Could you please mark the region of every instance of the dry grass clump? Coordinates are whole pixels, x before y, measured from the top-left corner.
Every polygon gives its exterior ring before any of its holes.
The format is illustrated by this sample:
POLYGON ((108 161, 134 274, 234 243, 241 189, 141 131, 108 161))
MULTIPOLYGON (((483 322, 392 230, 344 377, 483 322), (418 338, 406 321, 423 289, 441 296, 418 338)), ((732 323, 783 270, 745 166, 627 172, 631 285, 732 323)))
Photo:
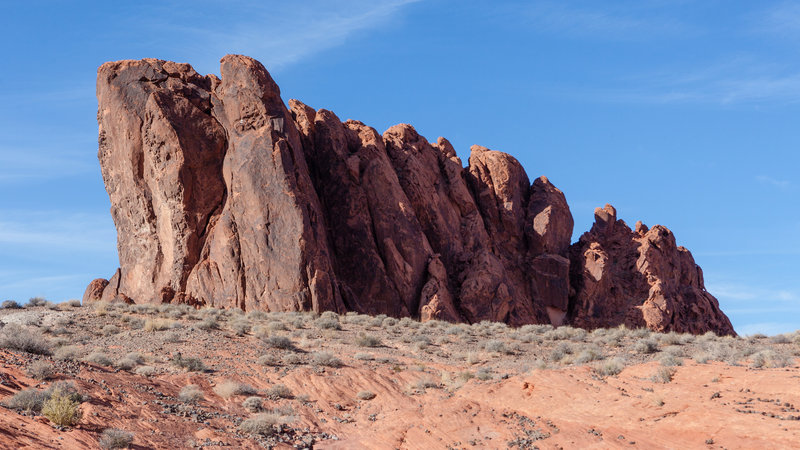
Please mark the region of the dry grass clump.
POLYGON ((651 338, 645 338, 637 341, 634 345, 633 350, 638 353, 643 354, 650 354, 654 353, 658 351, 658 343, 655 339, 651 338))
POLYGON ((156 374, 157 371, 156 371, 155 367, 144 365, 146 366, 140 366, 135 369, 134 372, 138 375, 146 377, 150 377, 156 374))
POLYGON ((266 392, 266 396, 273 398, 281 398, 288 399, 293 398, 293 394, 291 390, 286 386, 282 384, 276 384, 269 388, 266 392))
POLYGON ((651 377, 651 381, 658 383, 668 383, 672 381, 675 372, 673 368, 667 367, 659 367, 656 371, 651 377))
POLYGON ((250 418, 246 419, 239 425, 238 430, 246 434, 258 436, 270 436, 276 433, 276 425, 281 424, 281 418, 279 415, 272 413, 260 413, 250 418))
POLYGON ((49 394, 49 398, 44 403, 42 407, 41 413, 53 423, 60 426, 72 426, 78 423, 82 417, 80 407, 80 403, 69 392, 56 388, 49 394))
POLYGON ((236 395, 252 395, 257 393, 257 390, 253 387, 247 384, 237 382, 229 380, 221 383, 214 387, 214 392, 218 395, 226 399, 236 395))
POLYGON ((40 297, 34 297, 29 299, 26 305, 26 307, 34 307, 47 306, 50 302, 44 298, 40 297))
POLYGON ((293 349, 294 345, 292 341, 288 337, 273 335, 275 336, 270 336, 264 340, 266 344, 273 348, 284 349, 288 350, 289 349, 293 349))
POLYGON ((172 359, 172 363, 176 366, 191 372, 200 372, 205 371, 205 366, 202 361, 198 358, 194 357, 183 358, 180 353, 172 359))
POLYGON ((13 323, 5 325, 0 331, 0 348, 12 349, 34 354, 47 355, 51 354, 50 344, 38 330, 33 330, 13 323))
POLYGON ((254 413, 260 412, 264 410, 262 398, 255 396, 251 396, 246 399, 242 402, 242 406, 249 412, 254 413))
POLYGON ((49 394, 45 391, 32 388, 30 389, 22 390, 5 401, 4 406, 10 409, 21 411, 33 412, 40 413, 45 401, 49 398, 49 394))
POLYGON ((181 401, 185 403, 192 404, 196 403, 204 399, 204 395, 202 391, 198 385, 194 384, 189 384, 191 385, 184 386, 179 393, 178 398, 181 401))
POLYGON ((243 336, 250 332, 251 328, 249 321, 245 320, 238 320, 231 323, 229 328, 238 336, 243 336))
POLYGON ((129 448, 133 441, 134 435, 133 433, 123 430, 110 428, 103 431, 103 432, 98 443, 102 449, 116 449, 129 448))
POLYGON ((0 309, 21 309, 22 307, 19 303, 13 300, 5 300, 0 305, 0 309))
POLYGON ((80 347, 73 345, 69 345, 67 346, 63 346, 57 349, 54 353, 54 358, 58 360, 67 361, 74 361, 80 359, 84 353, 80 347))
POLYGON ((619 357, 615 357, 610 359, 603 361, 596 365, 594 371, 599 375, 604 377, 617 375, 622 372, 625 367, 625 361, 619 357))
POLYGON ((751 360, 750 367, 757 368, 762 368, 766 367, 771 368, 779 368, 786 367, 792 364, 793 361, 788 357, 777 353, 771 350, 762 350, 752 355, 751 360))
POLYGON ((361 400, 371 400, 375 398, 376 394, 368 390, 364 390, 357 393, 356 397, 361 400))
POLYGON ((579 353, 576 357, 574 361, 577 364, 584 364, 589 362, 601 360, 605 358, 605 356, 600 348, 594 346, 590 346, 579 353))
POLYGON ((167 330, 173 327, 175 323, 173 320, 162 318, 152 318, 145 321, 143 329, 148 332, 155 331, 162 331, 167 330))
POLYGON ((323 366, 332 367, 340 367, 344 364, 340 360, 331 353, 322 351, 324 352, 316 352, 312 353, 312 360, 315 364, 323 366))
POLYGON ((209 331, 207 330, 212 330, 219 329, 219 322, 216 317, 210 316, 212 317, 207 317, 200 322, 200 323, 196 325, 199 329, 209 331))
POLYGON ((130 352, 124 357, 117 361, 114 365, 119 369, 129 371, 140 365, 144 363, 144 359, 139 353, 135 352, 130 352))
POLYGON ((27 370, 27 374, 31 377, 38 380, 46 380, 52 378, 56 373, 53 365, 45 361, 36 361, 29 366, 27 370))
POLYGON ((359 346, 364 347, 381 347, 382 343, 381 339, 375 336, 371 335, 367 335, 361 332, 356 339, 355 343, 359 346))
POLYGON ((342 328, 338 318, 334 318, 329 316, 323 316, 316 320, 315 320, 314 324, 317 328, 322 329, 337 330, 341 330, 342 328))
POLYGON ((96 351, 94 351, 84 358, 85 361, 104 366, 110 366, 112 363, 111 359, 104 353, 96 351))

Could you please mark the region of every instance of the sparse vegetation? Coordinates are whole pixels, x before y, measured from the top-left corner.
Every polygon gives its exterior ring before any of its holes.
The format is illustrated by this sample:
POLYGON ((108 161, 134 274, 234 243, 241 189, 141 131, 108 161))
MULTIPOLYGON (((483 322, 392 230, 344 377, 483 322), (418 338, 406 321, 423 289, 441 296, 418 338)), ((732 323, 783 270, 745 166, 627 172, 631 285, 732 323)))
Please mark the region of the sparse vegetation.
POLYGON ((240 424, 239 429, 243 433, 251 435, 270 436, 276 432, 275 426, 280 423, 281 419, 279 415, 271 413, 261 413, 245 420, 240 424))
POLYGON ((80 404, 71 393, 63 391, 57 388, 50 393, 49 397, 44 403, 42 407, 41 413, 53 423, 60 426, 72 426, 78 423, 82 416, 80 408, 80 404))
POLYGON ((276 384, 269 388, 266 392, 266 396, 273 398, 293 398, 293 394, 291 390, 286 386, 282 384, 276 384))
POLYGON ((118 449, 129 448, 133 441, 134 436, 133 433, 118 429, 112 429, 114 428, 104 430, 98 443, 102 449, 118 449))
POLYGON ((342 366, 342 362, 330 352, 316 352, 312 354, 313 362, 318 365, 332 367, 338 367, 342 366))
POLYGON ((178 396, 179 400, 185 403, 193 404, 199 402, 204 398, 204 394, 198 385, 194 384, 190 384, 182 388, 178 396))
POLYGON ((214 392, 218 395, 226 399, 236 395, 252 395, 257 393, 257 390, 250 385, 229 380, 221 383, 214 387, 214 392))
POLYGON ((38 380, 47 380, 53 377, 56 372, 52 364, 46 361, 37 361, 28 366, 27 374, 31 377, 38 380))
POLYGON ((4 348, 22 351, 34 354, 47 355, 51 354, 50 345, 38 330, 35 330, 15 324, 9 324, 0 329, 0 348, 4 348))

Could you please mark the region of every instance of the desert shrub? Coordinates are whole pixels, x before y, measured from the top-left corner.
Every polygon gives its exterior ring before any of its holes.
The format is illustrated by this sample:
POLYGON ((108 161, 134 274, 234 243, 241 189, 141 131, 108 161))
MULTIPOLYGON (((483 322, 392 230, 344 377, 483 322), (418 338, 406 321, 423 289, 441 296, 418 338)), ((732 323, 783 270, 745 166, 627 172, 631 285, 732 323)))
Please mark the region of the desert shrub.
POLYGON ((146 377, 150 377, 152 376, 156 373, 156 369, 154 367, 150 366, 140 366, 136 368, 134 372, 138 375, 146 377))
POLYGON ((367 335, 361 332, 356 339, 356 345, 363 347, 378 347, 382 345, 380 338, 372 335, 367 335))
POLYGON ((257 393, 257 390, 253 387, 247 384, 237 382, 229 380, 221 383, 214 387, 214 392, 218 395, 226 399, 236 395, 252 395, 257 393))
POLYGON ((95 351, 90 354, 84 358, 85 361, 100 365, 106 366, 110 366, 112 363, 111 359, 104 353, 95 351))
POLYGON ((193 404, 203 400, 204 396, 202 391, 199 386, 194 384, 189 384, 191 385, 184 386, 179 393, 178 398, 181 401, 185 403, 193 404))
POLYGON ((59 389, 55 389, 51 393, 48 400, 45 401, 42 407, 41 413, 53 423, 60 426, 72 426, 78 423, 82 416, 80 409, 80 403, 74 399, 72 395, 59 389))
POLYGON ((595 372, 599 375, 604 377, 617 375, 622 372, 625 367, 625 361, 619 357, 615 357, 601 362, 595 366, 595 372))
POLYGON ((281 360, 283 364, 287 365, 291 365, 302 364, 303 360, 300 355, 293 353, 288 353, 284 355, 283 356, 281 360))
POLYGON ((677 356, 673 354, 666 354, 659 358, 660 364, 665 367, 680 366, 683 364, 682 358, 677 356))
POLYGON ((47 355, 51 354, 49 342, 42 336, 41 332, 32 330, 28 328, 15 324, 8 324, 0 330, 0 348, 12 349, 34 354, 47 355))
POLYGON ((481 368, 477 370, 475 374, 475 378, 482 381, 487 381, 492 379, 493 377, 491 370, 487 368, 481 368))
POLYGON ((242 405, 248 412, 255 413, 263 411, 263 403, 261 398, 256 396, 251 396, 243 401, 242 405))
POLYGON ((267 323, 267 329, 271 331, 283 331, 287 330, 287 328, 283 322, 274 320, 267 323))
POLYGON ((693 360, 698 363, 701 364, 706 364, 711 358, 709 354, 704 352, 700 353, 698 353, 693 356, 693 360))
POLYGON ((764 368, 762 367, 778 368, 785 367, 791 364, 790 359, 784 356, 782 356, 771 350, 763 350, 752 355, 750 366, 754 368, 764 368))
POLYGON ((66 305, 70 307, 76 308, 77 307, 82 307, 82 305, 81 300, 77 299, 70 299, 63 303, 66 305))
POLYGON ((250 418, 246 419, 240 424, 238 428, 241 432, 252 435, 269 436, 276 432, 275 425, 280 424, 280 418, 277 414, 265 413, 260 413, 250 418))
POLYGON ((36 361, 29 366, 27 370, 27 374, 31 377, 38 380, 46 380, 53 377, 56 373, 54 367, 49 363, 45 361, 36 361))
POLYGON ((675 332, 671 331, 671 332, 664 334, 660 335, 659 338, 661 345, 667 346, 672 345, 682 345, 686 342, 684 336, 675 332))
POLYGON ((66 396, 73 401, 79 403, 86 401, 88 397, 79 391, 74 381, 62 380, 61 381, 57 381, 51 384, 45 392, 50 398, 56 391, 66 396))
POLYGON ((116 361, 114 364, 115 367, 121 370, 130 371, 139 365, 139 362, 137 360, 125 357, 116 361))
POLYGON ((283 336, 279 336, 275 335, 276 336, 270 336, 264 341, 271 347, 281 349, 290 349, 294 348, 293 342, 287 337, 283 336))
POLYGON ((420 327, 420 322, 414 320, 408 317, 402 317, 398 323, 399 326, 412 329, 416 329, 420 327))
POLYGON ((172 320, 163 318, 152 318, 145 321, 143 329, 148 332, 153 331, 163 331, 172 328, 174 323, 172 320))
POLYGON ((375 398, 376 394, 370 391, 366 390, 357 393, 357 398, 361 400, 371 400, 375 398))
POLYGON ((571 346, 567 343, 561 342, 552 349, 549 356, 549 360, 556 362, 563 360, 566 356, 572 354, 573 350, 571 346))
POLYGON ((659 367, 656 371, 651 377, 651 381, 659 383, 667 383, 671 382, 674 375, 674 369, 667 367, 659 367))
POLYGON ((202 361, 198 358, 194 357, 190 357, 184 358, 179 354, 172 359, 173 364, 178 367, 186 370, 192 372, 200 372, 205 371, 205 367, 202 361))
POLYGON ((494 339, 487 341, 484 345, 484 349, 489 352, 500 353, 506 353, 507 349, 504 342, 500 340, 494 339))
POLYGON ((315 352, 311 354, 314 364, 331 367, 338 367, 342 366, 342 362, 330 352, 315 352))
POLYGON ((339 320, 329 317, 321 317, 314 322, 314 323, 317 328, 323 329, 340 330, 342 329, 339 320))
POLYGON ((261 356, 256 360, 259 365, 272 366, 279 366, 280 362, 279 358, 270 354, 266 354, 261 356))
POLYGON ((771 336, 773 337, 769 338, 770 342, 774 344, 787 344, 791 342, 791 339, 785 334, 778 334, 780 335, 771 336))
POLYGON ((58 348, 54 353, 54 358, 58 360, 71 361, 79 360, 83 353, 80 347, 72 345, 69 345, 58 348))
POLYGON ((200 329, 208 331, 209 330, 219 329, 219 323, 217 318, 211 316, 206 318, 196 325, 200 329))
POLYGON ((19 303, 13 300, 6 300, 5 302, 4 300, 0 306, 0 309, 21 309, 22 307, 19 303))
POLYGON ((293 398, 293 394, 291 390, 286 386, 282 384, 276 384, 269 388, 266 392, 266 396, 273 398, 287 398, 285 399, 293 398))
POLYGON ((369 361, 374 359, 373 355, 368 353, 359 352, 354 355, 354 359, 365 361, 369 361))
POLYGON ((47 306, 49 302, 45 299, 41 297, 33 297, 28 300, 26 307, 34 307, 47 306))
POLYGON ((575 363, 580 364, 584 364, 593 361, 601 360, 605 358, 604 354, 603 354, 601 349, 592 346, 587 348, 583 350, 579 353, 575 359, 575 363))
POLYGON ((381 325, 384 328, 389 328, 394 326, 398 324, 398 319, 392 317, 388 317, 384 319, 383 318, 381 325))
POLYGON ((650 354, 654 353, 658 351, 658 343, 653 339, 651 338, 639 339, 635 344, 633 348, 635 352, 642 354, 650 354))
POLYGON ((40 390, 31 388, 31 389, 22 390, 5 401, 5 406, 11 409, 40 413, 45 401, 50 397, 47 392, 40 390))
POLYGON ((250 323, 246 321, 239 320, 231 323, 230 326, 231 330, 238 336, 243 336, 247 334, 251 329, 250 323))
POLYGON ((102 329, 102 334, 106 336, 110 336, 116 334, 117 334, 121 331, 120 328, 112 324, 108 324, 110 325, 105 325, 102 329))
POLYGON ((103 432, 98 443, 102 449, 118 449, 129 448, 133 441, 134 436, 133 433, 118 429, 109 428, 103 431, 103 432))
POLYGON ((248 319, 258 321, 265 320, 269 317, 267 313, 263 311, 255 310, 247 313, 246 316, 248 319))

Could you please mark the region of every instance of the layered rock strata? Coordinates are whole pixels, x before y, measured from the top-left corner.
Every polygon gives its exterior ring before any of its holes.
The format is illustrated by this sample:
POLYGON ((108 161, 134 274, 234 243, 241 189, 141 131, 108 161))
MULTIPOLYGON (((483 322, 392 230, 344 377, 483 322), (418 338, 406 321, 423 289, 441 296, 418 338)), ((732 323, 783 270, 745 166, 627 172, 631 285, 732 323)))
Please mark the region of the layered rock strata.
POLYGON ((105 63, 98 71, 99 158, 117 232, 120 267, 110 281, 95 279, 87 288, 84 301, 176 302, 267 311, 324 310, 471 322, 490 320, 512 324, 547 323, 593 327, 623 324, 664 330, 734 332, 714 298, 704 290, 700 269, 665 227, 631 231, 606 208, 591 231, 570 247, 574 221, 562 192, 542 176, 531 183, 520 163, 508 154, 473 145, 466 169, 446 138, 431 143, 405 123, 380 133, 358 121, 342 121, 331 111, 314 109, 293 99, 286 108, 276 84, 261 64, 245 56, 229 55, 221 60, 221 77, 198 75, 189 65, 151 59, 105 63))

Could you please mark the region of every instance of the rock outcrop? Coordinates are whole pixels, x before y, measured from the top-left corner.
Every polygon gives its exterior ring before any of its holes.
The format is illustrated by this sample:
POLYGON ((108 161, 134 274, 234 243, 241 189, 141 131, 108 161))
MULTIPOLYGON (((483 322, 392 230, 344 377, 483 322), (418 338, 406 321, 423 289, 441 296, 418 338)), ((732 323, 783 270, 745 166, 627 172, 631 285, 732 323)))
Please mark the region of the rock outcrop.
POLYGON ((93 280, 83 300, 173 302, 270 311, 314 310, 351 311, 454 321, 503 321, 513 325, 547 323, 592 327, 625 324, 668 330, 733 332, 730 325, 702 284, 702 275, 686 250, 676 247, 671 233, 661 226, 642 234, 607 231, 628 227, 598 224, 571 247, 573 219, 563 193, 542 176, 531 183, 520 163, 508 154, 473 145, 466 169, 446 138, 431 143, 406 124, 396 125, 382 134, 358 121, 342 121, 331 111, 313 109, 293 99, 286 108, 276 84, 261 63, 243 56, 229 55, 221 60, 221 77, 198 75, 189 65, 151 59, 105 63, 98 71, 99 158, 117 232, 120 267, 110 281, 93 280), (643 304, 633 304, 647 291, 643 304))

